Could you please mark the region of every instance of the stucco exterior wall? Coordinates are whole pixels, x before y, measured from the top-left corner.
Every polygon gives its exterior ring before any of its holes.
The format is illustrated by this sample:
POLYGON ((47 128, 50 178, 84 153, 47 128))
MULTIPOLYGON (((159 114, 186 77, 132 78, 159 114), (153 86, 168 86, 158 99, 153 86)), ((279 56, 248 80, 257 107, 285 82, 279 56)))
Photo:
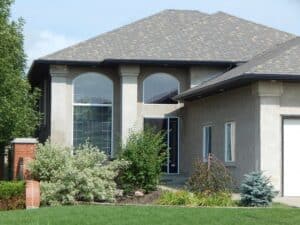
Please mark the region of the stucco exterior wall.
POLYGON ((224 126, 226 122, 234 121, 236 124, 236 159, 235 163, 229 163, 225 164, 230 170, 237 184, 239 184, 244 174, 259 168, 259 141, 256 133, 259 124, 258 117, 258 98, 252 94, 252 85, 236 89, 194 101, 185 103, 185 107, 183 119, 184 129, 183 138, 184 136, 184 150, 181 155, 181 165, 184 172, 188 175, 192 173, 193 169, 192 165, 196 159, 202 159, 202 146, 203 142, 202 137, 203 133, 202 129, 204 125, 212 125, 212 153, 218 158, 224 162, 225 156, 225 152, 224 148, 225 136, 224 126))
POLYGON ((191 66, 189 71, 190 73, 190 86, 191 88, 196 86, 213 77, 221 74, 227 71, 230 68, 227 66, 218 66, 214 65, 216 66, 191 66))
POLYGON ((78 76, 85 73, 90 72, 94 72, 99 73, 106 76, 112 80, 114 85, 113 118, 113 151, 117 151, 120 140, 120 79, 117 68, 111 68, 79 67, 51 66, 50 70, 51 80, 51 140, 57 143, 68 146, 72 146, 73 126, 73 80, 78 76))
POLYGON ((257 84, 261 87, 257 95, 260 95, 260 128, 261 150, 261 169, 271 177, 271 180, 276 189, 282 193, 283 179, 283 168, 282 129, 282 118, 286 116, 300 116, 300 92, 299 83, 298 83, 262 81, 257 84))

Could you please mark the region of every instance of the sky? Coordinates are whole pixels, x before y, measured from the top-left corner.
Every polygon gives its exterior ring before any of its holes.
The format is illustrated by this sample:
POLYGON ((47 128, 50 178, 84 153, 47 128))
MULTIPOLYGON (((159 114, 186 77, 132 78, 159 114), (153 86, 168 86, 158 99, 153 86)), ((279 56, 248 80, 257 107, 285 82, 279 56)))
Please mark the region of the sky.
POLYGON ((165 9, 184 9, 197 10, 207 13, 213 13, 221 11, 249 20, 295 34, 300 36, 300 0, 117 0, 52 0, 48 1, 44 0, 15 0, 12 10, 12 18, 16 19, 20 17, 24 18, 26 23, 24 27, 25 43, 25 51, 28 57, 28 67, 33 60, 92 37, 130 23, 142 18, 156 13, 165 9))

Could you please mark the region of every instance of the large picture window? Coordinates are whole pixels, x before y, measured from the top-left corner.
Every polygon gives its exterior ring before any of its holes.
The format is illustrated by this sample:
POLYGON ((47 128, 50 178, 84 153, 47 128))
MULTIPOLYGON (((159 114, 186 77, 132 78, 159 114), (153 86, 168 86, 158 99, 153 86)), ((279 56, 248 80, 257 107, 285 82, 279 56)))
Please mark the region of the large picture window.
POLYGON ((171 99, 175 96, 178 95, 179 89, 179 84, 178 80, 174 77, 168 74, 162 73, 159 73, 151 75, 144 80, 143 85, 143 99, 144 103, 149 104, 177 104, 178 102, 171 99))
POLYGON ((105 76, 97 73, 86 73, 79 76, 74 80, 73 87, 74 91, 73 102, 73 145, 77 146, 86 142, 87 140, 109 155, 111 155, 112 147, 112 126, 113 84, 111 80, 105 76))

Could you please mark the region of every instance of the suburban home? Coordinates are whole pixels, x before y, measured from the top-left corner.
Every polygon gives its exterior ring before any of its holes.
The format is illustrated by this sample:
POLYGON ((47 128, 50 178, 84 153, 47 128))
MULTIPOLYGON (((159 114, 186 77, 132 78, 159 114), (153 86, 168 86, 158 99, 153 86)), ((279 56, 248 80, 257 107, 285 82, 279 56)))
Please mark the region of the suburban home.
POLYGON ((196 11, 180 10, 167 10, 33 61, 28 75, 31 85, 42 89, 40 109, 44 116, 39 132, 39 141, 45 141, 49 136, 54 142, 69 146, 75 146, 84 142, 87 138, 110 156, 115 156, 120 141, 125 142, 130 130, 142 129, 146 125, 155 126, 167 133, 166 141, 169 148, 167 163, 163 169, 165 173, 175 176, 189 176, 193 170, 193 163, 196 159, 207 160, 208 154, 212 153, 221 160, 231 171, 238 184, 246 173, 256 170, 262 170, 269 176, 278 191, 285 196, 300 196, 300 56, 300 37, 242 19, 222 12, 218 12, 210 15, 196 11))

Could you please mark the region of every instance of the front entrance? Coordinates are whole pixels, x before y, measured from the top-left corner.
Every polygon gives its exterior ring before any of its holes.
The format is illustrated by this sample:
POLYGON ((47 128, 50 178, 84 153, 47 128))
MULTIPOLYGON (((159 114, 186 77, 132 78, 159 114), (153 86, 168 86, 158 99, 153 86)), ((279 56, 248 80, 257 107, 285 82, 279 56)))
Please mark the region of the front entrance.
POLYGON ((144 126, 149 126, 164 132, 166 134, 165 138, 166 144, 168 147, 167 157, 166 164, 163 166, 162 171, 166 173, 173 174, 178 173, 178 141, 178 136, 179 138, 178 131, 179 126, 178 118, 170 117, 166 118, 145 118, 144 121, 144 126))
POLYGON ((291 118, 289 119, 284 119, 283 122, 283 180, 283 196, 300 196, 300 181, 299 177, 300 171, 300 162, 299 164, 300 156, 300 119, 291 118))

